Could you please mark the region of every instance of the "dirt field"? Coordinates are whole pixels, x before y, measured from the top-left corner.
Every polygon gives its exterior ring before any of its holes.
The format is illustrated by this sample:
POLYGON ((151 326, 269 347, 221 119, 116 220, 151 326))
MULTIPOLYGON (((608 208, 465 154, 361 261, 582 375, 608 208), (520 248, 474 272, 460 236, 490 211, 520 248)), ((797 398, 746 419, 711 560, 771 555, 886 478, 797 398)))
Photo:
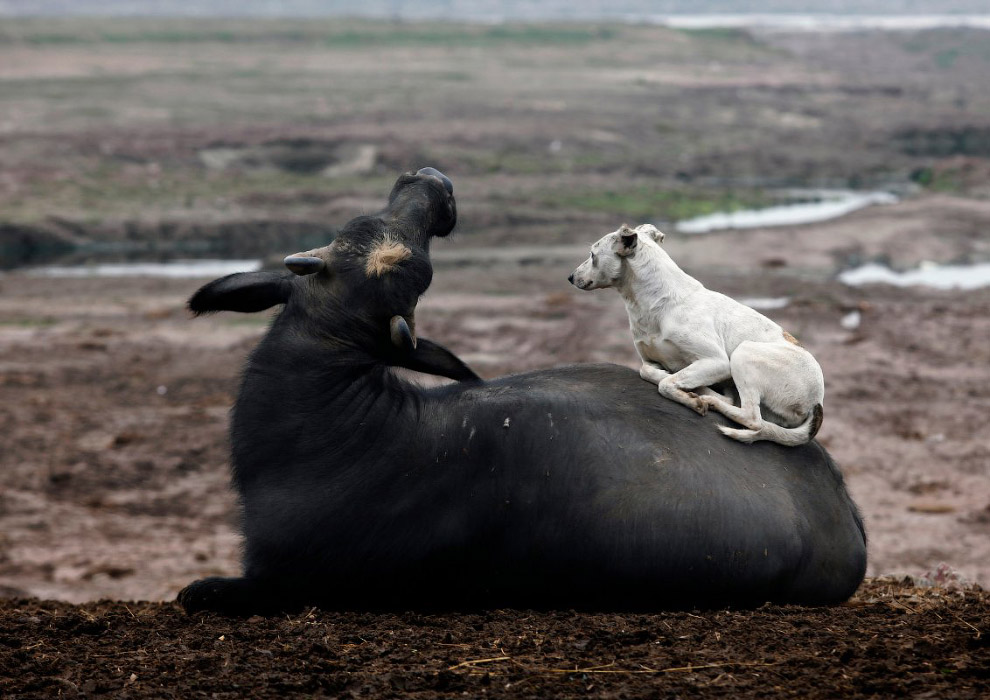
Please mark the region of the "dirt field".
MULTIPOLYGON (((22 594, 80 602, 97 598, 168 600, 192 578, 238 571, 234 502, 227 485, 227 414, 245 355, 264 331, 267 317, 226 315, 192 321, 182 305, 200 281, 141 279, 46 279, 15 273, 0 279, 0 362, 3 493, 0 497, 0 583, 22 594)), ((831 279, 816 263, 849 246, 844 231, 869 231, 858 238, 863 248, 898 244, 898 255, 920 261, 949 245, 957 258, 986 243, 982 237, 933 233, 925 217, 969 217, 966 229, 989 225, 990 208, 944 198, 874 208, 834 222, 791 229, 768 229, 693 237, 669 235, 669 250, 708 285, 739 298, 790 298, 788 306, 768 312, 818 357, 827 376, 826 418, 819 437, 844 469, 854 496, 864 512, 870 537, 870 574, 923 574, 945 561, 971 582, 990 583, 990 435, 983 429, 990 401, 990 289, 939 292, 928 288, 848 287, 831 279), (788 259, 753 275, 752 250, 777 251, 788 259), (847 331, 840 322, 851 311, 860 311, 860 327, 847 331), (889 242, 891 230, 911 242, 889 242)), ((583 360, 637 365, 620 298, 609 290, 585 294, 566 284, 566 276, 584 255, 579 245, 550 248, 542 264, 523 248, 512 249, 518 258, 486 263, 486 249, 465 248, 458 238, 436 244, 437 273, 418 315, 421 332, 450 346, 486 377, 583 360)))

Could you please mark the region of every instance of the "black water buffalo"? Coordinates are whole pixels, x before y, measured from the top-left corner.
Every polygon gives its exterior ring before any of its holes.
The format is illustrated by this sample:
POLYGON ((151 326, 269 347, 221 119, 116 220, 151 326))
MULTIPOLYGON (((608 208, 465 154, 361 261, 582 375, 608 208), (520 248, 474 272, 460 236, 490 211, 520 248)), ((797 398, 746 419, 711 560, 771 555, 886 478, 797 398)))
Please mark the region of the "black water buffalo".
POLYGON ((866 552, 863 525, 834 462, 817 442, 794 448, 727 441, 702 416, 658 396, 632 369, 611 365, 569 366, 482 382, 448 350, 415 335, 414 306, 431 281, 430 238, 449 234, 456 220, 452 184, 438 171, 427 169, 399 178, 382 213, 352 219, 329 247, 286 258, 292 273, 253 273, 228 276, 202 287, 189 302, 193 312, 252 311, 285 304, 247 364, 232 420, 233 476, 243 509, 244 576, 199 580, 178 596, 184 608, 235 614, 269 613, 301 607, 458 609, 502 606, 615 610, 648 610, 694 606, 748 606, 765 602, 828 604, 846 600, 864 577, 866 552), (451 377, 461 382, 426 390, 394 374, 395 364, 451 377))

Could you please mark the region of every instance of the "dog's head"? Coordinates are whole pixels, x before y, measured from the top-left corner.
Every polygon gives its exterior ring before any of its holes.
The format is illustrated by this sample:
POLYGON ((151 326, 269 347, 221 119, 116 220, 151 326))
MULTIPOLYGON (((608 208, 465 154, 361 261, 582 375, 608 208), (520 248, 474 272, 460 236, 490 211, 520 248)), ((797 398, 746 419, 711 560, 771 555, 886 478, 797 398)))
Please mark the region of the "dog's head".
POLYGON ((590 290, 610 287, 619 283, 626 269, 625 260, 636 254, 643 239, 659 244, 664 238, 664 234, 651 224, 643 224, 634 229, 624 224, 617 230, 604 236, 592 245, 589 258, 576 268, 568 279, 574 285, 583 290, 590 290))

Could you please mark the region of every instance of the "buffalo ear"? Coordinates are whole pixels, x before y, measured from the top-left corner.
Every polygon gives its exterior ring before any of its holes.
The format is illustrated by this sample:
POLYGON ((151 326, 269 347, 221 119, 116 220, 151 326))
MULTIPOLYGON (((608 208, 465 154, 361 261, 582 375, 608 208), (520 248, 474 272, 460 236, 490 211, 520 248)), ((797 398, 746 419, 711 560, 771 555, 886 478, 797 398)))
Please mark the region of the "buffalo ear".
POLYGON ((292 287, 289 274, 266 271, 235 273, 213 281, 200 288, 188 301, 188 308, 196 315, 220 311, 233 311, 247 313, 262 311, 288 301, 292 287))

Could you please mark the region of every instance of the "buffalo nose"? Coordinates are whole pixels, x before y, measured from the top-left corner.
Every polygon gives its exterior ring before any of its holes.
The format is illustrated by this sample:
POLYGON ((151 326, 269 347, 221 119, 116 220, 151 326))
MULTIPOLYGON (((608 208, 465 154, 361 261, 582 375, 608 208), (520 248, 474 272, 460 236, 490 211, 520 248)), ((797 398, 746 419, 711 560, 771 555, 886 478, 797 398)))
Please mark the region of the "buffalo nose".
POLYGON ((424 175, 436 177, 441 181, 448 194, 453 194, 453 186, 450 179, 437 169, 430 167, 425 167, 417 171, 417 175, 424 175))
POLYGON ((574 275, 573 272, 570 276, 569 274, 568 281, 569 283, 574 284, 574 275))

